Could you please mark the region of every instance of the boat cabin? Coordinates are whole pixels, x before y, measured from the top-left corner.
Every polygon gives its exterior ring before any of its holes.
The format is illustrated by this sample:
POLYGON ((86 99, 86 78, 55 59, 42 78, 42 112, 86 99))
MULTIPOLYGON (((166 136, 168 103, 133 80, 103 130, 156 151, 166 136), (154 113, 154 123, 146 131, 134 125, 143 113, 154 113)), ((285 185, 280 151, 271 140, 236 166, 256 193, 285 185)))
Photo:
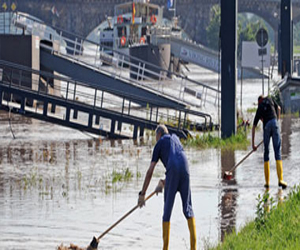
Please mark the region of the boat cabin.
POLYGON ((157 26, 161 25, 162 21, 163 12, 163 8, 144 0, 140 1, 136 0, 115 6, 114 31, 114 48, 117 49, 123 48, 127 48, 132 45, 137 44, 143 44, 147 43, 147 37, 150 33, 151 26, 157 26))

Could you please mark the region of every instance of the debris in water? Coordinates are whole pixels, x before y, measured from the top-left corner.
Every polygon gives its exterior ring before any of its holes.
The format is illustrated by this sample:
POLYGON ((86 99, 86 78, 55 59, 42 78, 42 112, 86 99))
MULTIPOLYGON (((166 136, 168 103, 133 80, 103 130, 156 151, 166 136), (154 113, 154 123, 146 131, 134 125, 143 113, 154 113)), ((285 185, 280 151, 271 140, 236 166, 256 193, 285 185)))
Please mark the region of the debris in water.
POLYGON ((57 249, 58 250, 86 250, 86 248, 84 248, 78 247, 78 246, 71 243, 69 247, 65 246, 64 247, 62 243, 57 249))

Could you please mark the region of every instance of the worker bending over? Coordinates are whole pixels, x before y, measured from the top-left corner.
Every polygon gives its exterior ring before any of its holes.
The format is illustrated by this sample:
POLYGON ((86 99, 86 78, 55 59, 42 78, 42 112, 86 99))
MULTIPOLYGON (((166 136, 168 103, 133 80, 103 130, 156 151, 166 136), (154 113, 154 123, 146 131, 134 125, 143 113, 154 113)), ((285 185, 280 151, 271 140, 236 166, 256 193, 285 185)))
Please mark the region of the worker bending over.
POLYGON ((139 194, 138 204, 141 208, 145 203, 145 195, 153 174, 154 169, 159 159, 161 160, 166 170, 166 179, 160 181, 156 189, 157 192, 162 192, 163 187, 165 187, 164 194, 163 232, 163 250, 167 250, 169 245, 170 225, 170 219, 175 198, 177 191, 179 191, 182 200, 183 212, 187 220, 190 233, 190 244, 192 250, 196 250, 196 231, 195 220, 192 206, 190 184, 190 178, 187 158, 178 137, 174 134, 170 135, 165 125, 159 125, 156 129, 156 140, 157 142, 154 148, 151 163, 146 175, 142 189, 139 194))

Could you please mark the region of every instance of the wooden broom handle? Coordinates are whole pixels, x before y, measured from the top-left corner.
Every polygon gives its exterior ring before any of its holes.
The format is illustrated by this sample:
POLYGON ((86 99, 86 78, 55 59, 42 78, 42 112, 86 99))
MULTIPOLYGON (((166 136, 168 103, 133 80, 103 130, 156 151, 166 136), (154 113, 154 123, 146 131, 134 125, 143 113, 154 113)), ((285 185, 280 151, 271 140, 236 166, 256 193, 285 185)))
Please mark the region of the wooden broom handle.
MULTIPOLYGON (((97 238, 98 241, 103 237, 116 226, 123 220, 139 207, 139 205, 137 205, 134 207, 124 215, 117 221, 112 225, 97 238)), ((152 197, 156 192, 157 191, 153 191, 149 196, 145 198, 145 202, 146 201, 152 197)))
MULTIPOLYGON (((253 149, 240 161, 230 170, 228 171, 231 172, 232 172, 245 160, 255 151, 253 149)), ((257 146, 257 148, 263 143, 263 139, 257 146)))

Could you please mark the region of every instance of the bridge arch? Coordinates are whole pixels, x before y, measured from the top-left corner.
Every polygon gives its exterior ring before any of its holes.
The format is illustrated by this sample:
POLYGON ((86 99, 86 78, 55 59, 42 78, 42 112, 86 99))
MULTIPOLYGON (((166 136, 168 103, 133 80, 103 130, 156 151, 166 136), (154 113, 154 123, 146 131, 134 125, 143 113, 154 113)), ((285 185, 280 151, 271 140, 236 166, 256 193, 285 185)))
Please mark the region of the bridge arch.
MULTIPOLYGON (((114 6, 122 2, 118 0, 63 0, 59 1, 47 0, 13 0, 17 7, 16 11, 22 11, 38 18, 53 26, 56 26, 69 32, 78 34, 85 37, 103 21, 106 19, 106 16, 113 16, 114 12, 114 6)), ((176 14, 181 17, 181 27, 188 32, 191 38, 199 43, 206 39, 205 31, 210 18, 209 9, 215 4, 219 4, 221 0, 176 0, 176 14)), ((238 5, 238 11, 241 13, 246 12, 253 13, 265 19, 276 31, 278 26, 280 17, 280 0, 239 0, 238 5)), ((294 21, 297 22, 300 20, 300 1, 293 0, 292 4, 294 21)), ((167 9, 167 1, 159 0, 151 0, 151 3, 165 5, 164 16, 170 19, 175 14, 167 9)), ((13 2, 10 0, 4 0, 1 2, 13 2)))
MULTIPOLYGON (((248 12, 239 12, 239 16, 241 14, 248 14, 253 15, 259 19, 260 20, 264 21, 266 25, 266 27, 269 37, 269 41, 272 41, 273 42, 277 40, 275 38, 274 35, 277 35, 278 31, 278 24, 276 28, 274 28, 270 22, 263 17, 258 15, 254 13, 251 13, 247 11, 248 12)), ((250 21, 251 23, 251 20, 250 21)))

